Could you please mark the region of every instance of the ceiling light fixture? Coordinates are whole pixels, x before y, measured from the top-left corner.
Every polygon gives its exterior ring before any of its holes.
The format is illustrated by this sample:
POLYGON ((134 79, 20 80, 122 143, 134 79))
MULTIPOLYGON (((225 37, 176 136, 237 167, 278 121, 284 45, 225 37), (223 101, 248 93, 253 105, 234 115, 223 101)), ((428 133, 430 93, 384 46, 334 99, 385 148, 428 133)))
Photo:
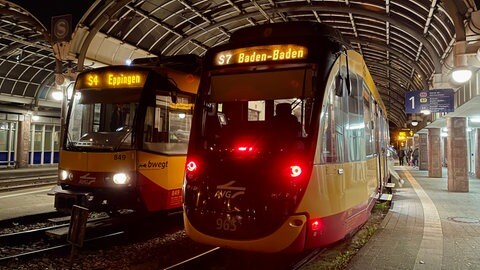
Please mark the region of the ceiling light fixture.
POLYGON ((466 68, 456 68, 452 73, 452 78, 455 82, 460 83, 464 83, 471 79, 472 73, 472 71, 466 68))
POLYGON ((431 113, 431 111, 429 110, 421 110, 421 114, 422 113, 425 115, 430 115, 431 113))

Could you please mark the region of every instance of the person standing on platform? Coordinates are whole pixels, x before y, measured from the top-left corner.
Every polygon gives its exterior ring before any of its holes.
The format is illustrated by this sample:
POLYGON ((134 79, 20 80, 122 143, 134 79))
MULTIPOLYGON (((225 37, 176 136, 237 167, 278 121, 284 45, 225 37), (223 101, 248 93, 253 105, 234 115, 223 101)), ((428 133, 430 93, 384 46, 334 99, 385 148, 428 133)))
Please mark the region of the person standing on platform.
POLYGON ((399 161, 399 165, 402 166, 404 165, 405 153, 405 151, 404 150, 400 148, 398 154, 399 161))
POLYGON ((418 166, 419 151, 418 147, 416 148, 415 149, 412 154, 412 160, 413 166, 418 166))
POLYGON ((413 166, 413 162, 412 157, 413 149, 410 147, 406 155, 407 165, 412 166, 413 166))

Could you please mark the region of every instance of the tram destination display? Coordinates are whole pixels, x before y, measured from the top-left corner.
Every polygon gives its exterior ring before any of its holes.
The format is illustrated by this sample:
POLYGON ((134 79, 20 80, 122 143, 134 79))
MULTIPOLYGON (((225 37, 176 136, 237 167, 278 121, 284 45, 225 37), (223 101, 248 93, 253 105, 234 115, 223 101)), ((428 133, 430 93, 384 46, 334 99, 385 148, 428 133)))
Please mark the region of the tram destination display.
POLYGON ((281 45, 271 45, 248 47, 228 50, 217 53, 214 58, 214 66, 220 66, 236 64, 258 63, 270 61, 280 61, 298 59, 303 59, 307 58, 308 50, 305 46, 290 44, 285 44, 281 45))

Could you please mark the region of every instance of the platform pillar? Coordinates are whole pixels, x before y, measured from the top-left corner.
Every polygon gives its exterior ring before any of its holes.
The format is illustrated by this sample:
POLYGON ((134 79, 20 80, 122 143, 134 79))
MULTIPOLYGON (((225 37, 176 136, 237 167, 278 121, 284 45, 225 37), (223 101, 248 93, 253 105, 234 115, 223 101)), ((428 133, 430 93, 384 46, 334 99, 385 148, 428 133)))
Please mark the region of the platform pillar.
POLYGON ((480 179, 480 128, 478 128, 476 134, 476 141, 475 146, 476 144, 476 149, 471 151, 475 151, 475 176, 480 179))
POLYGON ((442 131, 438 128, 429 128, 428 131, 428 161, 429 159, 428 166, 428 177, 442 178, 442 167, 441 138, 440 136, 442 131))
POLYGON ((23 120, 19 120, 18 127, 17 136, 16 162, 17 160, 16 167, 19 168, 23 168, 28 167, 29 162, 28 155, 30 147, 31 131, 31 115, 25 114, 23 120))
POLYGON ((448 132, 447 141, 447 155, 448 177, 448 191, 461 192, 468 192, 469 190, 467 159, 467 146, 466 123, 466 118, 460 117, 448 117, 446 118, 448 132))
POLYGON ((428 135, 425 133, 420 133, 418 137, 418 145, 419 151, 418 164, 419 170, 428 170, 428 135))

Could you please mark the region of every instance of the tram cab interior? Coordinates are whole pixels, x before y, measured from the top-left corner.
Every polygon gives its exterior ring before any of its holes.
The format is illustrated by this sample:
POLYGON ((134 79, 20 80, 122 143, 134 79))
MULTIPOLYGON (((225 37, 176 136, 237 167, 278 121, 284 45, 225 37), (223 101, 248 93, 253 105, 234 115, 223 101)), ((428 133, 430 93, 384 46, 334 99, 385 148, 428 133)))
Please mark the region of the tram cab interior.
POLYGON ((143 121, 143 148, 157 152, 172 152, 184 153, 188 144, 192 103, 187 96, 178 96, 175 105, 172 105, 172 96, 159 94, 152 104, 147 104, 145 114, 139 108, 139 97, 131 96, 111 96, 99 97, 97 92, 93 94, 98 97, 93 97, 84 91, 74 96, 75 100, 72 105, 71 122, 68 129, 68 140, 67 147, 82 148, 91 151, 112 150, 110 151, 129 150, 135 147, 133 134, 136 127, 136 121, 143 121), (145 115, 144 119, 136 119, 140 110, 141 115, 145 115), (181 104, 188 105, 182 108, 181 104))
POLYGON ((309 124, 313 101, 312 85, 311 80, 305 79, 311 77, 311 70, 307 69, 288 69, 290 70, 273 71, 257 73, 221 75, 212 76, 211 90, 206 109, 207 113, 205 130, 207 135, 207 141, 214 147, 224 146, 235 147, 242 144, 242 140, 252 142, 257 146, 264 145, 271 148, 275 144, 280 143, 284 146, 288 145, 293 146, 295 141, 297 147, 302 145, 302 141, 309 137, 309 124), (241 141, 230 142, 231 137, 241 141))

